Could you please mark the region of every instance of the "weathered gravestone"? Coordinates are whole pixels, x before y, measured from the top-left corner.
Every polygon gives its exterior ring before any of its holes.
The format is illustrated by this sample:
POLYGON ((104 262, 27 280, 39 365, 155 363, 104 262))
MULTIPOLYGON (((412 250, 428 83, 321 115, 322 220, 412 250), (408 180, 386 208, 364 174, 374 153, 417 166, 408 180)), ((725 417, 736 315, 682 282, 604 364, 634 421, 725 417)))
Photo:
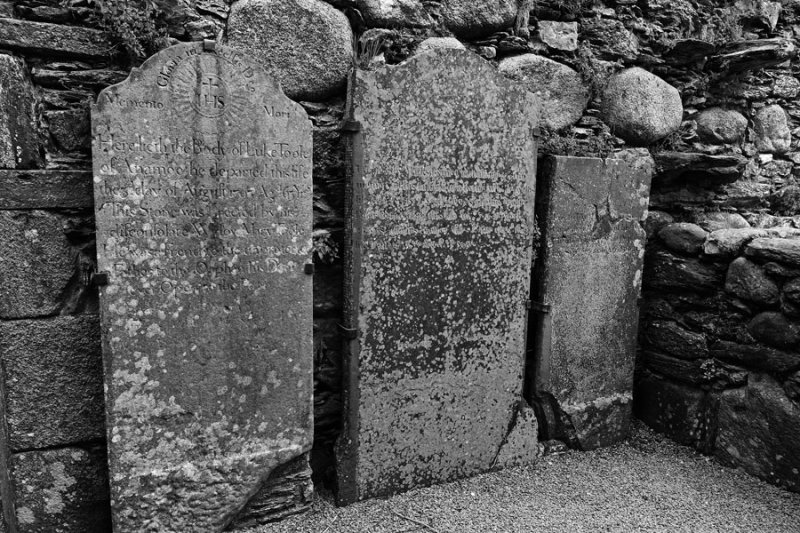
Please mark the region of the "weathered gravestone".
POLYGON ((312 442, 312 285, 306 266, 311 250, 311 124, 301 107, 284 96, 279 87, 255 63, 237 50, 208 43, 178 44, 154 56, 124 82, 102 91, 92 113, 98 264, 102 316, 112 508, 115 532, 220 532, 249 501, 273 468, 309 450, 312 442))
POLYGON ((467 51, 435 50, 417 56, 401 65, 372 72, 356 71, 352 82, 346 130, 352 130, 350 160, 345 330, 350 338, 346 358, 346 423, 337 448, 338 501, 343 503, 470 475, 513 462, 529 461, 537 457, 536 420, 522 400, 526 315, 534 224, 533 213, 537 141, 538 100, 531 94, 500 76, 487 62, 467 51))
POLYGON ((626 438, 630 427, 638 313, 645 235, 640 223, 646 215, 653 162, 646 151, 629 151, 614 159, 551 156, 546 158, 540 172, 536 214, 542 230, 542 244, 534 276, 534 301, 530 336, 533 340, 535 364, 527 369, 547 438, 565 439, 584 450, 608 445, 626 438))

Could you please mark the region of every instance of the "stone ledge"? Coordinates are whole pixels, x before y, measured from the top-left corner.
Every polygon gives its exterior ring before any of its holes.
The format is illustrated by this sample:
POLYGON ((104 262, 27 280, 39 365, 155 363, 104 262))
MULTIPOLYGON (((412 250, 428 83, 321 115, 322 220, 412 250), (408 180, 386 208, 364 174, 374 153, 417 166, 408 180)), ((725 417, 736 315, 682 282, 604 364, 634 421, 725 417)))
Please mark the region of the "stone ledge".
POLYGON ((0 170, 0 210, 41 209, 74 208, 90 208, 94 206, 93 197, 92 173, 87 171, 20 170, 0 170))
POLYGON ((103 31, 93 29, 40 22, 35 22, 5 18, 0 18, 0 48, 33 54, 68 56, 77 58, 96 59, 104 59, 109 57, 114 49, 103 31))

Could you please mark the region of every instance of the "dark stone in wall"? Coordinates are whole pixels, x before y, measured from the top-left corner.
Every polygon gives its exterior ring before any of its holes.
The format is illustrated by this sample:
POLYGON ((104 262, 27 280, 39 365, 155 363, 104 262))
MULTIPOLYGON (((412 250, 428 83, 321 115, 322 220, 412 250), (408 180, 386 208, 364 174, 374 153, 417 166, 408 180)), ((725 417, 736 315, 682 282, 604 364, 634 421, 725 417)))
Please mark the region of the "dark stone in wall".
POLYGON ((0 53, 0 168, 34 168, 42 166, 43 160, 35 114, 35 92, 28 75, 25 63, 20 58, 0 53))
POLYGON ((0 18, 0 47, 28 54, 41 55, 48 57, 70 57, 82 59, 109 59, 113 53, 113 49, 104 32, 95 29, 5 18, 0 18))
POLYGON ((800 406, 787 397, 782 387, 770 376, 751 374, 747 387, 722 393, 719 411, 718 432, 715 455, 725 463, 742 468, 746 471, 770 482, 780 484, 794 491, 800 491, 800 410, 800 406))
POLYGON ((691 331, 672 321, 653 321, 644 326, 640 334, 641 343, 656 350, 661 350, 680 359, 688 360, 708 358, 708 349, 705 335, 691 331))
POLYGON ((0 170, 0 210, 49 209, 81 209, 93 207, 94 203, 92 191, 92 176, 90 172, 67 170, 0 170))
POLYGON ((773 306, 778 303, 780 291, 777 284, 767 276, 760 266, 744 258, 740 257, 733 261, 728 269, 725 285, 725 290, 735 296, 762 306, 773 306))
POLYGON ((690 386, 673 382, 650 372, 642 372, 637 378, 634 395, 635 399, 634 405, 635 415, 655 430, 666 435, 680 443, 697 447, 702 449, 706 443, 711 417, 708 406, 707 393, 690 386))
POLYGON ((0 318, 22 318, 75 312, 85 308, 96 293, 89 285, 89 274, 93 268, 92 262, 68 236, 69 227, 78 228, 85 227, 85 219, 39 210, 27 211, 0 211, 0 232, 4 237, 0 242, 0 318))
POLYGON ((675 290, 694 291, 704 293, 715 292, 724 278, 724 270, 715 265, 701 262, 699 259, 679 257, 652 246, 646 253, 645 263, 644 288, 656 291, 662 290, 669 291, 675 290))
POLYGON ((746 255, 762 261, 776 261, 791 267, 800 267, 800 238, 796 239, 772 238, 757 238, 749 243, 745 250, 746 255))
POLYGON ((710 353, 713 357, 749 368, 768 372, 774 375, 782 375, 800 367, 800 352, 796 351, 791 352, 778 350, 760 345, 745 345, 729 341, 719 340, 711 344, 710 353))
POLYGON ((699 226, 691 223, 672 223, 665 226, 659 230, 658 235, 668 249, 674 252, 689 255, 696 255, 701 251, 708 233, 699 226))
POLYGON ((12 450, 53 447, 101 439, 105 437, 103 384, 99 325, 97 316, 78 316, 47 319, 0 322, 0 359, 3 363, 6 396, 5 400, 9 439, 8 444, 12 450))
POLYGON ((33 451, 12 455, 9 466, 14 482, 16 515, 19 533, 108 533, 111 529, 111 524, 105 446, 85 448, 76 447, 42 451, 33 451))
POLYGON ((775 348, 787 350, 798 350, 800 347, 800 325, 788 320, 783 314, 775 312, 763 312, 752 319, 746 327, 753 337, 766 344, 775 348))

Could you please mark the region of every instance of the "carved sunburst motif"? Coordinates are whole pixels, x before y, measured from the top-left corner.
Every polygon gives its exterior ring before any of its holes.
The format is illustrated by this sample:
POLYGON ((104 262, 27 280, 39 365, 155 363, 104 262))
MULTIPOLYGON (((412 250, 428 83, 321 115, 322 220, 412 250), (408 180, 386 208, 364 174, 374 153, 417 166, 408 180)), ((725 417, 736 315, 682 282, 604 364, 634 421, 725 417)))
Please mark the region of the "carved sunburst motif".
POLYGON ((215 54, 209 53, 184 59, 176 68, 172 77, 171 90, 174 99, 173 104, 178 118, 190 120, 198 114, 207 118, 225 117, 229 122, 246 117, 248 100, 245 87, 247 82, 241 68, 226 59, 215 54))

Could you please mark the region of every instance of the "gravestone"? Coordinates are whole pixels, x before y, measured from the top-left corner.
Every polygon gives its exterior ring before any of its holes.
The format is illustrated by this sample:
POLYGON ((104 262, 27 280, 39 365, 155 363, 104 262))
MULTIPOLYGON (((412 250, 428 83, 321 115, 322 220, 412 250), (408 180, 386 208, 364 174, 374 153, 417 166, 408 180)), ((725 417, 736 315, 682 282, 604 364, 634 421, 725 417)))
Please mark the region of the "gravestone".
POLYGON ((345 359, 345 429, 337 445, 338 502, 342 504, 479 473, 500 466, 537 458, 536 420, 522 400, 525 334, 534 222, 533 211, 539 107, 536 97, 498 74, 487 62, 468 51, 440 49, 422 53, 402 64, 373 71, 356 71, 350 85, 348 117, 343 129, 350 130, 344 330, 348 337, 345 359))
POLYGON ((555 156, 546 157, 539 176, 536 215, 541 225, 542 241, 534 275, 534 293, 530 337, 533 342, 535 363, 529 367, 529 378, 546 438, 563 439, 584 450, 612 444, 625 438, 630 430, 633 381, 638 321, 638 301, 646 236, 640 222, 646 217, 653 163, 647 151, 631 150, 611 159, 555 156))
POLYGON ((312 284, 309 267, 311 244, 312 147, 311 124, 301 107, 284 96, 277 83, 244 53, 208 42, 176 45, 153 56, 123 82, 104 90, 92 110, 94 175, 98 262, 105 375, 111 496, 114 532, 219 532, 233 520, 275 468, 308 451, 312 443, 312 284))

